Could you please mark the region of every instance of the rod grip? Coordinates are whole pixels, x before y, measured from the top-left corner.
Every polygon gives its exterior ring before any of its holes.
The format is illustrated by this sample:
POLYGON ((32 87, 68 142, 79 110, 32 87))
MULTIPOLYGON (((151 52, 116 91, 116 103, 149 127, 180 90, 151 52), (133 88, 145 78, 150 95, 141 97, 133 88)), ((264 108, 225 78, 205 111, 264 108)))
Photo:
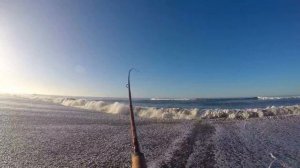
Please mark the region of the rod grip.
POLYGON ((143 154, 144 153, 133 153, 132 152, 131 157, 132 163, 131 161, 132 166, 130 167, 135 168, 147 168, 145 158, 143 154))

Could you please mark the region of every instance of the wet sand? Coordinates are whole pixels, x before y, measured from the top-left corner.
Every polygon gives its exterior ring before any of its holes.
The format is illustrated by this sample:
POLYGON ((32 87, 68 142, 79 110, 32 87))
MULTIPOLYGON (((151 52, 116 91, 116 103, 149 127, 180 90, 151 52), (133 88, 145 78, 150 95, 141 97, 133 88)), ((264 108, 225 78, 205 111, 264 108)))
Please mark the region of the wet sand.
MULTIPOLYGON (((0 96, 0 167, 130 167, 130 145, 128 116, 120 115, 112 115, 53 104, 25 99, 0 96)), ((159 120, 137 119, 138 133, 142 150, 145 155, 149 167, 268 167, 272 161, 275 167, 284 164, 289 167, 300 167, 300 116, 289 116, 287 117, 274 117, 258 119, 240 120, 205 120, 201 121, 187 120, 159 120)))

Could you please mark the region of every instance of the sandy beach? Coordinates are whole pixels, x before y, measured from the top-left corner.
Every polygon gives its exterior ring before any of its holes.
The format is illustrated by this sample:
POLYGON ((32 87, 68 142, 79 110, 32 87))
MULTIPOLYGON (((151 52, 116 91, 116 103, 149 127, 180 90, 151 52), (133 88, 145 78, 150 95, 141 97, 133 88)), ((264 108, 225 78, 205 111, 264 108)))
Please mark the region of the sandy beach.
MULTIPOLYGON (((96 112, 39 101, 13 97, 6 97, 0 96, 0 133, 1 137, 0 146, 0 167, 130 167, 130 154, 129 121, 127 115, 111 114, 96 112)), ((268 167, 271 163, 273 167, 300 167, 300 116, 276 116, 272 117, 256 118, 244 120, 184 120, 137 119, 138 133, 142 150, 146 158, 149 167, 268 167)))
POLYGON ((0 168, 146 168, 300 168, 300 65, 300 14, 299 1, 263 1, 259 0, 243 1, 191 1, 169 0, 150 1, 144 0, 131 1, 117 0, 0 0, 0 168))

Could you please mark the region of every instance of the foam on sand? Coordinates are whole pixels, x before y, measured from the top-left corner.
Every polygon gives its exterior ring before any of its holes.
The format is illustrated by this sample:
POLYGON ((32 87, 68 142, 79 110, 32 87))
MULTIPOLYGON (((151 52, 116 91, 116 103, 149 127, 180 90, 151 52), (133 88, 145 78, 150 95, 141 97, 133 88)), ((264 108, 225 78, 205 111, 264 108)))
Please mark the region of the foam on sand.
MULTIPOLYGON (((190 109, 182 108, 167 108, 147 107, 143 107, 135 106, 134 111, 136 116, 147 118, 170 119, 212 119, 216 118, 239 119, 244 119, 262 117, 266 116, 289 115, 300 115, 300 105, 295 105, 293 106, 283 106, 277 107, 273 106, 265 108, 239 109, 202 109, 194 108, 190 109)), ((123 103, 115 102, 111 103, 104 101, 88 100, 79 98, 61 97, 50 96, 34 95, 22 95, 23 98, 29 98, 29 99, 42 101, 60 104, 66 106, 79 108, 96 111, 108 113, 113 114, 121 114, 128 115, 129 113, 128 105, 123 103)))

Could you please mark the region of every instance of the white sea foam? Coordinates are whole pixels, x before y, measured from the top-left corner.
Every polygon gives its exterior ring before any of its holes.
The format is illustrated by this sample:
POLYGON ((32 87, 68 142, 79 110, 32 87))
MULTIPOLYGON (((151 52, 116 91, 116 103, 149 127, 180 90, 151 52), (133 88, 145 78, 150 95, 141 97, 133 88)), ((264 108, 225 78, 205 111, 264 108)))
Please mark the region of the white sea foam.
POLYGON ((300 98, 300 96, 296 96, 284 97, 268 97, 258 96, 257 99, 262 100, 272 100, 287 99, 291 99, 300 98))
MULTIPOLYGON (((266 116, 287 115, 300 115, 300 105, 295 105, 293 106, 283 106, 277 107, 273 106, 265 108, 238 109, 200 109, 194 108, 190 109, 180 108, 168 108, 146 107, 135 107, 134 110, 136 116, 147 118, 172 119, 212 119, 216 118, 239 119, 244 119, 262 117, 266 116)), ((73 107, 96 111, 108 113, 113 114, 120 114, 129 115, 129 110, 128 105, 118 102, 109 103, 104 101, 99 101, 82 99, 59 97, 50 96, 30 95, 24 95, 21 97, 48 102, 61 104, 65 106, 73 107)))
POLYGON ((149 100, 156 101, 187 101, 191 99, 183 98, 152 98, 149 100))

